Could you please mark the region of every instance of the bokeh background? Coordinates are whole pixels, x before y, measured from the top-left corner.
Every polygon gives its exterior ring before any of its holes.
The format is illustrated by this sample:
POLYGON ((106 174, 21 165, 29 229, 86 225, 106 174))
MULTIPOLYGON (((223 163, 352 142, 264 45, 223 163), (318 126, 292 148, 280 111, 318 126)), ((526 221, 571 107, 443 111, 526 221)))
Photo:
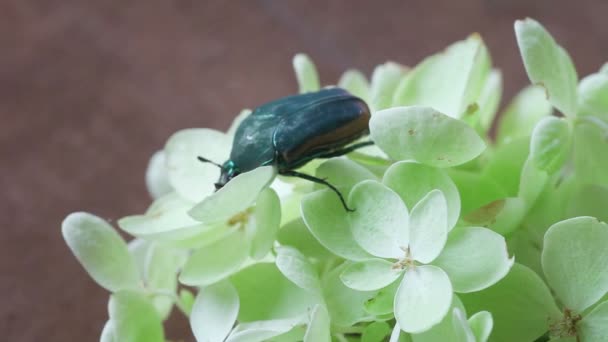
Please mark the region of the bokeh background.
MULTIPOLYGON (((162 147, 172 132, 189 127, 208 127, 224 130, 241 108, 250 107, 297 91, 290 60, 296 52, 307 52, 316 62, 325 84, 333 83, 346 68, 356 67, 369 74, 375 64, 391 60, 410 65, 475 31, 481 33, 493 56, 494 65, 503 69, 505 88, 503 106, 516 91, 528 83, 513 34, 513 20, 529 16, 540 20, 572 54, 580 76, 593 72, 608 59, 608 1, 526 0, 369 1, 205 1, 187 0, 141 1, 1 0, 0 5, 0 334, 3 341, 96 341, 106 318, 107 293, 92 282, 69 252, 60 235, 60 222, 71 211, 86 210, 112 221, 126 215, 144 211, 150 201, 144 185, 144 173, 150 154, 162 147)), ((177 312, 168 324, 169 339, 192 341, 187 323, 177 312)))

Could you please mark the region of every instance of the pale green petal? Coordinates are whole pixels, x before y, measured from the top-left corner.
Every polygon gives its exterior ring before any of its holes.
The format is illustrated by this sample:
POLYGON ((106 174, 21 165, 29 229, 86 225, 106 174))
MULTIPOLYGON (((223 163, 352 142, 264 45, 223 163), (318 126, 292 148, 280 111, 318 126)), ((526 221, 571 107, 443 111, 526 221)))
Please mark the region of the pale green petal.
MULTIPOLYGON (((351 188, 361 181, 368 180, 377 180, 378 178, 370 171, 361 165, 347 158, 332 158, 319 166, 316 171, 316 177, 324 179, 334 186, 339 187, 344 194, 349 193, 351 188)), ((317 184, 318 188, 321 189, 326 188, 324 185, 317 184)))
POLYGON ((238 324, 232 331, 226 340, 226 342, 263 342, 283 334, 287 333, 299 325, 304 324, 307 318, 304 314, 293 318, 260 321, 238 324))
POLYGON ((229 279, 237 290, 240 301, 240 306, 238 318, 239 323, 292 318, 298 317, 312 309, 319 301, 311 293, 298 287, 281 273, 274 263, 256 263, 241 270, 229 279))
POLYGON ((427 58, 415 67, 399 86, 395 94, 393 104, 394 106, 409 105, 420 105, 432 107, 445 114, 459 119, 469 106, 473 106, 479 95, 489 72, 491 63, 487 49, 479 35, 473 34, 463 41, 456 42, 443 51, 427 58))
POLYGON ((201 288, 194 303, 190 317, 190 322, 191 328, 198 342, 215 342, 222 341, 227 337, 235 322, 239 311, 239 297, 237 292, 230 282, 225 281, 210 286, 201 288))
POLYGON ((296 249, 287 246, 276 247, 276 258, 275 263, 282 274, 299 287, 316 295, 320 295, 321 291, 321 287, 318 274, 313 264, 311 264, 307 258, 296 249))
POLYGON ((340 277, 344 284, 350 288, 360 291, 372 291, 381 289, 391 284, 401 276, 402 270, 395 268, 393 263, 382 259, 370 259, 370 260, 355 262, 348 265, 341 274, 340 277))
POLYGON ((374 112, 383 109, 390 107, 392 105, 393 95, 402 78, 406 73, 407 69, 395 62, 387 62, 377 66, 372 73, 371 83, 370 106, 374 112))
POLYGON ((429 329, 440 322, 448 312, 452 301, 452 286, 446 273, 437 267, 429 265, 419 266, 412 269, 407 270, 395 297, 395 317, 399 325, 404 331, 412 333, 420 333, 429 329))
POLYGON ((578 90, 580 103, 581 106, 579 115, 595 115, 604 119, 604 120, 608 120, 608 73, 596 73, 583 78, 579 84, 578 90))
MULTIPOLYGON (((417 334, 412 334, 412 338, 413 342, 441 342, 445 341, 454 342, 464 342, 457 339, 457 333, 455 328, 453 311, 458 310, 465 312, 463 304, 455 294, 452 298, 452 303, 449 312, 445 316, 440 323, 434 326, 430 329, 424 332, 417 334)), ((459 330, 463 328, 458 325, 459 330)))
POLYGON ((494 285, 479 292, 458 295, 470 312, 487 311, 491 313, 494 321, 494 326, 491 335, 492 341, 500 342, 533 341, 545 333, 548 329, 548 322, 561 315, 549 290, 543 281, 535 272, 520 264, 514 264, 507 276, 494 285))
POLYGON ((187 285, 196 286, 201 286, 210 285, 224 279, 239 270, 249 255, 249 242, 244 232, 239 229, 233 228, 231 233, 218 241, 193 252, 184 266, 179 278, 180 282, 187 285))
POLYGON ((348 202, 356 210, 348 214, 351 230, 354 238, 362 248, 371 254, 379 257, 399 259, 405 255, 404 251, 409 242, 408 212, 406 206, 397 194, 379 182, 367 180, 357 184, 351 191, 348 202))
POLYGON ((455 185, 448 175, 442 170, 412 162, 399 162, 392 165, 386 172, 384 176, 383 183, 396 192, 402 199, 408 208, 412 208, 425 196, 432 190, 437 189, 441 191, 447 200, 448 214, 448 226, 450 230, 456 223, 460 215, 460 210, 461 206, 459 193, 455 185))
POLYGON ((570 148, 570 131, 568 121, 551 116, 543 119, 537 124, 532 133, 530 145, 530 157, 537 168, 552 174, 558 171, 567 159, 570 148))
POLYGON ((504 189, 507 195, 514 196, 518 191, 520 184, 520 174, 524 164, 528 158, 529 152, 529 137, 524 137, 496 146, 491 150, 487 150, 485 156, 479 157, 488 159, 483 168, 482 173, 491 179, 504 189))
POLYGON ((112 294, 108 306, 109 316, 114 328, 114 337, 116 341, 125 342, 139 342, 143 341, 150 342, 164 342, 164 334, 161 320, 151 302, 142 293, 126 290, 122 290, 112 294))
POLYGON ((528 19, 515 21, 515 30, 517 41, 526 71, 532 83, 543 86, 546 90, 550 102, 559 110, 569 116, 574 116, 577 112, 577 76, 575 68, 568 54, 562 47, 558 45, 550 34, 543 26, 533 19, 528 19))
POLYGON ((120 235, 105 221, 98 217, 84 212, 76 212, 67 216, 62 223, 62 232, 64 240, 76 258, 95 282, 108 290, 113 292, 123 289, 134 289, 139 287, 138 273, 134 259, 129 253, 127 245, 120 235))
POLYGON ((110 320, 108 320, 105 324, 101 333, 100 338, 100 342, 116 342, 115 338, 114 323, 110 320))
POLYGON ((345 89, 354 95, 362 99, 368 104, 370 93, 370 86, 364 74, 357 70, 351 69, 343 73, 338 82, 338 87, 345 89))
POLYGON ((295 55, 293 59, 293 66, 299 87, 299 93, 302 93, 318 91, 320 89, 320 85, 319 76, 316 68, 309 56, 305 54, 300 53, 295 55))
POLYGON ((175 294, 178 286, 177 277, 177 272, 186 260, 186 253, 157 243, 151 243, 148 249, 145 262, 143 280, 147 289, 153 292, 156 291, 165 293, 154 297, 153 303, 162 319, 165 320, 169 315, 173 306, 173 299, 165 294, 175 294))
POLYGON ((577 327, 582 341, 604 342, 608 341, 608 301, 605 301, 596 307, 579 322, 577 327))
POLYGON ((303 342, 331 342, 330 329, 330 318, 328 313, 326 309, 323 305, 316 305, 312 311, 311 320, 306 331, 303 342))
POLYGON ((574 145, 574 164, 578 181, 585 183, 608 186, 608 157, 608 122, 604 122, 600 118, 587 116, 580 119, 581 121, 576 122, 573 133, 574 145))
POLYGON ((500 145, 521 138, 531 136, 533 130, 537 123, 543 118, 551 114, 553 110, 551 104, 547 99, 545 90, 539 86, 530 85, 519 92, 503 113, 497 131, 496 140, 500 145))
POLYGON ((435 259, 441 252, 447 240, 448 227, 447 226, 447 204, 445 198, 440 190, 433 190, 426 195, 412 210, 410 218, 410 252, 412 257, 416 260, 424 264, 429 263, 435 259))
POLYGON ((301 218, 294 220, 281 227, 278 234, 278 241, 281 245, 293 247, 297 249, 308 258, 318 259, 322 260, 333 256, 333 254, 320 244, 316 238, 311 233, 308 229, 303 220, 301 218))
POLYGON ((458 308, 454 308, 451 314, 453 317, 452 322, 455 335, 454 341, 471 342, 476 342, 476 339, 466 319, 466 315, 462 310, 458 308))
POLYGON ((502 74, 500 70, 494 69, 488 74, 482 90, 477 101, 478 106, 479 126, 481 130, 481 133, 487 133, 495 120, 502 95, 503 85, 502 74))
POLYGON ((370 120, 370 133, 373 141, 394 160, 414 160, 427 165, 439 167, 450 167, 462 164, 476 157, 484 151, 486 145, 475 130, 462 121, 454 119, 429 107, 412 106, 410 107, 395 107, 377 112, 370 120))
POLYGON ((271 249, 275 241, 280 226, 281 218, 281 208, 279 198, 274 190, 270 188, 263 189, 258 197, 254 211, 255 222, 247 227, 252 227, 250 234, 251 244, 251 249, 250 254, 252 258, 257 259, 263 258, 271 249))
POLYGON ((273 167, 269 166, 264 166, 238 175, 219 190, 206 198, 188 212, 196 220, 208 225, 228 221, 235 215, 244 211, 254 203, 260 193, 273 179, 275 175, 275 171, 273 167))
POLYGON ((174 191, 169 182, 168 170, 166 164, 166 158, 165 153, 162 149, 153 154, 149 161, 145 176, 145 180, 147 189, 152 198, 158 198, 172 191, 174 191))
POLYGON ((482 226, 487 227, 496 232, 503 235, 507 235, 518 229, 528 209, 524 200, 518 197, 511 197, 497 200, 489 203, 469 213, 463 217, 464 221, 469 225, 482 226))
POLYGON ((361 338, 361 342, 381 342, 385 341, 385 338, 390 336, 391 332, 391 327, 385 322, 373 322, 366 327, 363 332, 361 338))
POLYGON ((165 147, 166 165, 170 184, 181 196, 196 203, 214 192, 214 184, 219 178, 220 170, 217 166, 199 161, 196 157, 200 156, 220 164, 228 158, 233 138, 221 132, 209 129, 186 129, 177 132, 170 137, 165 147))
POLYGON ((592 216, 597 218, 602 221, 607 222, 608 220, 608 212, 607 208, 608 200, 608 187, 604 186, 594 185, 588 184, 590 185, 582 185, 578 187, 568 200, 568 205, 566 209, 567 212, 566 217, 587 216, 592 216))
POLYGON ((330 251, 339 256, 349 260, 364 260, 373 257, 357 244, 352 235, 349 222, 347 218, 347 213, 344 209, 337 196, 333 191, 327 189, 314 192, 307 195, 303 198, 301 207, 302 217, 308 228, 314 237, 326 248, 330 251))
POLYGON ((389 342, 411 342, 412 340, 410 335, 406 333, 404 333, 398 323, 395 323, 395 325, 390 336, 389 342))
POLYGON ((565 306, 577 313, 581 313, 585 309, 599 300, 608 290, 608 273, 606 269, 608 265, 608 224, 603 223, 592 217, 579 217, 562 221, 550 227, 545 235, 542 256, 542 266, 549 285, 555 291, 556 295, 565 306))
POLYGON ((179 302, 178 304, 181 310, 189 317, 191 313, 193 305, 194 305, 195 297, 193 293, 187 289, 181 289, 179 293, 179 302))
POLYGON ((507 192, 503 189, 501 185, 489 176, 477 171, 462 170, 455 168, 446 170, 457 187, 460 197, 462 208, 461 210, 464 216, 488 203, 502 198, 507 197, 507 192))
POLYGON ((480 342, 486 342, 490 336, 493 326, 493 318, 491 313, 487 311, 480 311, 471 316, 468 320, 468 322, 475 337, 475 341, 480 342))
POLYGON ((517 196, 523 200, 527 209, 531 208, 539 198, 549 180, 549 176, 547 172, 538 169, 532 159, 528 159, 525 163, 521 172, 521 177, 518 194, 517 196))
POLYGON ((400 281, 395 281, 386 287, 379 290, 376 295, 365 303, 365 311, 373 315, 378 316, 389 315, 393 313, 394 309, 394 298, 397 290, 400 284, 400 281))
POLYGON ((466 227, 454 229, 449 235, 447 243, 441 254, 433 263, 443 269, 449 276, 455 292, 472 292, 484 289, 496 283, 506 275, 513 264, 514 259, 509 257, 504 237, 488 229, 479 227, 466 227))

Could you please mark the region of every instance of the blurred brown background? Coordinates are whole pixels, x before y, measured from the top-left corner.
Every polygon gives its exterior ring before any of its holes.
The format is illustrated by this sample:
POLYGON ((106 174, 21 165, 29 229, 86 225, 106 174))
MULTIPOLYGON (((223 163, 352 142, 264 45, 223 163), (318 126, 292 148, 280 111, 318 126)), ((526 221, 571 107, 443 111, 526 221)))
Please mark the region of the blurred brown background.
MULTIPOLYGON (((369 74, 374 65, 390 59, 409 65, 476 30, 482 34, 493 55, 494 64, 504 70, 505 96, 502 103, 528 82, 520 60, 513 32, 513 20, 529 16, 540 20, 571 53, 581 76, 596 70, 608 57, 608 1, 509 0, 425 1, 209 1, 181 0, 167 1, 100 1, 2 0, 0 4, 0 234, 0 340, 9 341, 95 341, 106 318, 107 293, 91 281, 64 245, 60 232, 60 221, 71 211, 86 210, 111 220, 143 211, 149 203, 143 176, 149 156, 176 130, 189 127, 210 127, 224 130, 238 110, 297 91, 290 63, 295 52, 307 52, 317 63, 325 84, 334 82, 347 67, 357 67, 369 74)), ((171 339, 192 340, 187 323, 177 312, 169 324, 168 335, 171 339)))

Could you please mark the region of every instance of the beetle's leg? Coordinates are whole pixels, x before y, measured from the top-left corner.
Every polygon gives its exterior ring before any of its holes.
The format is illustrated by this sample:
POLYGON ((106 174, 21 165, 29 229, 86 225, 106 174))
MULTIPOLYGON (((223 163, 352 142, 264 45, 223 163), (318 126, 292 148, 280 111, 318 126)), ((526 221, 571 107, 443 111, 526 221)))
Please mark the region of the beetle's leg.
POLYGON ((289 176, 301 178, 315 183, 322 184, 328 187, 338 195, 341 202, 346 211, 350 212, 354 212, 355 210, 348 207, 345 200, 343 196, 338 189, 324 179, 318 178, 313 176, 298 172, 290 170, 285 170, 287 171, 282 171, 278 174, 285 176, 289 176))
POLYGON ((342 149, 330 152, 317 155, 316 158, 329 158, 341 156, 347 154, 356 150, 363 147, 369 146, 374 144, 374 142, 372 141, 366 141, 368 142, 363 142, 352 145, 342 149))

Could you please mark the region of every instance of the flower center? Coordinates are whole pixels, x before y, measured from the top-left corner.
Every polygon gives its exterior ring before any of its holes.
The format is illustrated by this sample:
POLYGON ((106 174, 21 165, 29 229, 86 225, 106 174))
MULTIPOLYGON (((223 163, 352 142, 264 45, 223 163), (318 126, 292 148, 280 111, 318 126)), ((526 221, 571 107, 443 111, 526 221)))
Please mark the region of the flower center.
POLYGON ((583 317, 579 314, 574 314, 570 308, 564 308, 564 317, 560 320, 551 324, 550 325, 550 336, 555 338, 576 337, 577 335, 577 329, 576 325, 583 317))
POLYGON ((227 222, 229 226, 233 226, 238 224, 241 228, 245 226, 248 223, 250 215, 253 211, 253 210, 250 206, 250 208, 236 214, 230 218, 227 222))
POLYGON ((404 257, 403 258, 396 261, 392 266, 393 269, 404 270, 410 268, 414 268, 415 266, 415 262, 411 255, 410 249, 409 246, 407 247, 401 247, 401 248, 405 253, 404 257))

